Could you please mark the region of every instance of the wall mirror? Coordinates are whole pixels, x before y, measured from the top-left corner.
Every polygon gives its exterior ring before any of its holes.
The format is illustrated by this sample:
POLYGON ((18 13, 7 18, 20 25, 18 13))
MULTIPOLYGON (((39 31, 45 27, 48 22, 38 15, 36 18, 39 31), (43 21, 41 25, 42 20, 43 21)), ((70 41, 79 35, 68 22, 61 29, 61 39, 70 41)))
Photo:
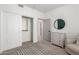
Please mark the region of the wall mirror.
POLYGON ((62 19, 57 19, 54 23, 54 27, 57 29, 63 29, 65 26, 65 21, 62 19))

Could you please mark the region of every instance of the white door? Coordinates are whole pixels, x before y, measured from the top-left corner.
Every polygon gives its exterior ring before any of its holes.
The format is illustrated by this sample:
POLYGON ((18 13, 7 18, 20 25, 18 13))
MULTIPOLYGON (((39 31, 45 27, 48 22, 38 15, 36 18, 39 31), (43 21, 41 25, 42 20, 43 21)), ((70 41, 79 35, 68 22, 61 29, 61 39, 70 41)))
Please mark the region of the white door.
POLYGON ((51 36, 50 33, 51 35, 50 30, 50 19, 44 19, 43 22, 44 20, 43 25, 43 29, 44 27, 43 32, 43 39, 49 41, 51 40, 51 36))
POLYGON ((2 43, 2 50, 5 50, 17 47, 17 46, 21 46, 22 42, 21 33, 22 35, 21 30, 21 16, 17 15, 13 13, 5 12, 4 10, 3 15, 3 25, 2 30, 3 28, 2 35, 3 36, 2 43))
POLYGON ((43 21, 44 20, 40 19, 38 21, 38 41, 44 40, 43 39, 43 21))

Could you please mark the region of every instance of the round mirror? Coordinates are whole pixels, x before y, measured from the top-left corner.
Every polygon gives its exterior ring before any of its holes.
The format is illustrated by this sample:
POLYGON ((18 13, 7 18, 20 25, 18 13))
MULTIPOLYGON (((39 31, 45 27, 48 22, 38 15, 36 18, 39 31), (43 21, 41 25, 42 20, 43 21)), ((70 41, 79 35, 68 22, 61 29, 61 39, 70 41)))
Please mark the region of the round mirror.
POLYGON ((62 19, 57 19, 54 23, 54 27, 57 29, 63 29, 65 26, 65 21, 62 19))

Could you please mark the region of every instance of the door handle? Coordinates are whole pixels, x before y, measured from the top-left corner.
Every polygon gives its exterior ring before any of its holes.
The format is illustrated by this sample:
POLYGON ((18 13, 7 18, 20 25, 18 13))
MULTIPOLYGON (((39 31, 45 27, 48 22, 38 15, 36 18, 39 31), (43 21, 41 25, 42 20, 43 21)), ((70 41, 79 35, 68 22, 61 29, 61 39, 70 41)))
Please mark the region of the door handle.
POLYGON ((50 32, 50 31, 51 30, 47 31, 50 32))

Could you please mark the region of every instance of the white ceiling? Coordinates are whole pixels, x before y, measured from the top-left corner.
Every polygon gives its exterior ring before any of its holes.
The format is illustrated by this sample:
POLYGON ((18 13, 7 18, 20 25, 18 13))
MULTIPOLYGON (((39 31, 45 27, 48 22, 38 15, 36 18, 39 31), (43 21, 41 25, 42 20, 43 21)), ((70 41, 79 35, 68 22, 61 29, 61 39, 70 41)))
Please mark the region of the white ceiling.
POLYGON ((66 4, 24 4, 24 5, 38 10, 45 13, 46 12, 50 11, 54 9, 65 5, 66 4))

